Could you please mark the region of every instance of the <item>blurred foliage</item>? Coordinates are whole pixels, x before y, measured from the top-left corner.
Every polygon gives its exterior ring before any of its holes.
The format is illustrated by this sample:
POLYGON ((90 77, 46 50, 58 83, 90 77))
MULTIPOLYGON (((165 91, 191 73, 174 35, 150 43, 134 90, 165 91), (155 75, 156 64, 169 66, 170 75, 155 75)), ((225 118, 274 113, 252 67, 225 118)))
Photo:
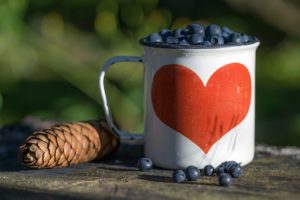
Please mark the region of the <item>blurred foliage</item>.
MULTIPOLYGON (((33 115, 44 118, 54 118, 68 121, 75 120, 85 120, 103 117, 102 108, 99 104, 98 75, 101 65, 109 58, 116 55, 142 55, 142 50, 137 41, 141 37, 165 27, 172 28, 186 25, 191 22, 197 22, 206 24, 216 23, 230 27, 237 31, 249 33, 257 36, 261 41, 257 56, 257 101, 256 118, 257 129, 256 134, 258 142, 281 145, 300 145, 300 36, 291 32, 269 21, 267 17, 232 6, 235 1, 231 0, 218 1, 176 0, 142 0, 73 0, 72 2, 64 0, 45 0, 41 1, 27 0, 0 0, 0 124, 11 123, 19 120, 27 115, 33 115)), ((142 132, 143 128, 143 67, 139 64, 120 64, 123 66, 116 66, 109 71, 106 84, 111 108, 116 121, 126 130, 142 132)), ((300 9, 299 1, 293 0, 284 0, 289 3, 288 8, 300 9)))

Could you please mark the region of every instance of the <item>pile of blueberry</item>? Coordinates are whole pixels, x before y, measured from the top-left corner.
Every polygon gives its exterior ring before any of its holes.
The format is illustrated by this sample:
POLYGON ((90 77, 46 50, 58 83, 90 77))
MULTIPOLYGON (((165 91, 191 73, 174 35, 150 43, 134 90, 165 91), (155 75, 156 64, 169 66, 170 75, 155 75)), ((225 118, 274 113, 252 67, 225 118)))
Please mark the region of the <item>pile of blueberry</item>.
MULTIPOLYGON (((194 181, 198 179, 202 176, 212 176, 217 173, 219 184, 220 185, 226 187, 230 186, 232 183, 232 178, 239 178, 242 174, 242 168, 240 164, 234 161, 226 161, 222 163, 215 169, 212 165, 208 165, 204 167, 205 168, 201 170, 194 166, 190 166, 188 167, 184 170, 174 170, 172 174, 172 177, 173 181, 177 183, 181 183, 185 181, 194 181)), ((148 158, 142 158, 138 160, 137 167, 142 171, 148 171, 152 169, 153 165, 152 161, 148 158)))
POLYGON ((244 45, 253 43, 257 41, 256 37, 240 33, 235 32, 226 27, 222 27, 216 24, 212 24, 206 27, 202 25, 198 24, 190 24, 183 29, 177 28, 172 31, 167 29, 163 29, 158 33, 153 33, 146 37, 141 39, 142 44, 158 46, 167 47, 183 46, 187 47, 192 46, 190 47, 202 48, 215 47, 227 45, 227 46, 240 45, 244 45))

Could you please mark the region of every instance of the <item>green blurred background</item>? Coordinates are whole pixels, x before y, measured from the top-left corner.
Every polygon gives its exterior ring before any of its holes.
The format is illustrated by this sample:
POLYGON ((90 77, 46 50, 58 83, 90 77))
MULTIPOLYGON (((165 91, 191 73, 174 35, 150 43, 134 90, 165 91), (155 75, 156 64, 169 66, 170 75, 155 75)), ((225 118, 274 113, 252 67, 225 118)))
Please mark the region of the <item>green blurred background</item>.
MULTIPOLYGON (((183 1, 177 0, 75 0, 71 1, 63 0, 45 0, 41 1, 27 0, 0 0, 0 125, 16 122, 27 116, 35 116, 46 119, 55 119, 67 121, 85 120, 103 117, 98 88, 98 73, 101 66, 108 58, 117 55, 141 55, 142 50, 138 43, 139 38, 164 27, 169 28, 180 27, 192 22, 197 22, 205 24, 215 23, 230 27, 236 31, 255 35, 262 41, 257 54, 257 64, 256 141, 270 144, 283 145, 300 145, 300 1, 296 0, 226 0, 220 1, 188 0, 183 1)), ((110 104, 114 117, 121 127, 129 131, 142 132, 143 128, 143 68, 141 64, 122 64, 112 68, 108 73, 106 85, 110 104)))

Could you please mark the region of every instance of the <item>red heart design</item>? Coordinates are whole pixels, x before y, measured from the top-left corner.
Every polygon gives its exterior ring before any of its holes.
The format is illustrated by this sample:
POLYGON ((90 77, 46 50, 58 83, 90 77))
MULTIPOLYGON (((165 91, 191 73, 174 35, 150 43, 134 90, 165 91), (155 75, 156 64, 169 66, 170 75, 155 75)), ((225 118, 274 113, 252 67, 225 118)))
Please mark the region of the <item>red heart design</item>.
POLYGON ((213 73, 205 86, 196 73, 184 66, 176 64, 172 64, 163 66, 157 71, 153 79, 152 88, 152 101, 155 112, 159 119, 167 125, 191 140, 197 145, 206 153, 207 153, 214 143, 233 128, 239 124, 246 116, 250 107, 251 95, 251 79, 248 69, 243 65, 239 63, 232 63, 223 66, 213 73))

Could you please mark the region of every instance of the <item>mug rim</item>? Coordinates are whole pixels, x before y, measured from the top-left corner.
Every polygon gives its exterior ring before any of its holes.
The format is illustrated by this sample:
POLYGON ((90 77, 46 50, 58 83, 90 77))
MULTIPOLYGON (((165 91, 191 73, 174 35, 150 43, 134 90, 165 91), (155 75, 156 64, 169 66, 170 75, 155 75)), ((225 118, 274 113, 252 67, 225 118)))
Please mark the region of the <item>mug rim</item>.
POLYGON ((185 45, 171 44, 164 44, 166 45, 159 43, 148 43, 143 40, 143 38, 139 40, 139 44, 144 47, 149 47, 159 49, 178 50, 192 50, 190 51, 199 50, 207 51, 226 50, 247 49, 253 47, 258 47, 260 43, 260 42, 256 37, 254 42, 247 44, 236 45, 230 44, 224 45, 220 45, 205 47, 203 46, 199 47, 199 45, 189 45, 183 46, 185 45))

